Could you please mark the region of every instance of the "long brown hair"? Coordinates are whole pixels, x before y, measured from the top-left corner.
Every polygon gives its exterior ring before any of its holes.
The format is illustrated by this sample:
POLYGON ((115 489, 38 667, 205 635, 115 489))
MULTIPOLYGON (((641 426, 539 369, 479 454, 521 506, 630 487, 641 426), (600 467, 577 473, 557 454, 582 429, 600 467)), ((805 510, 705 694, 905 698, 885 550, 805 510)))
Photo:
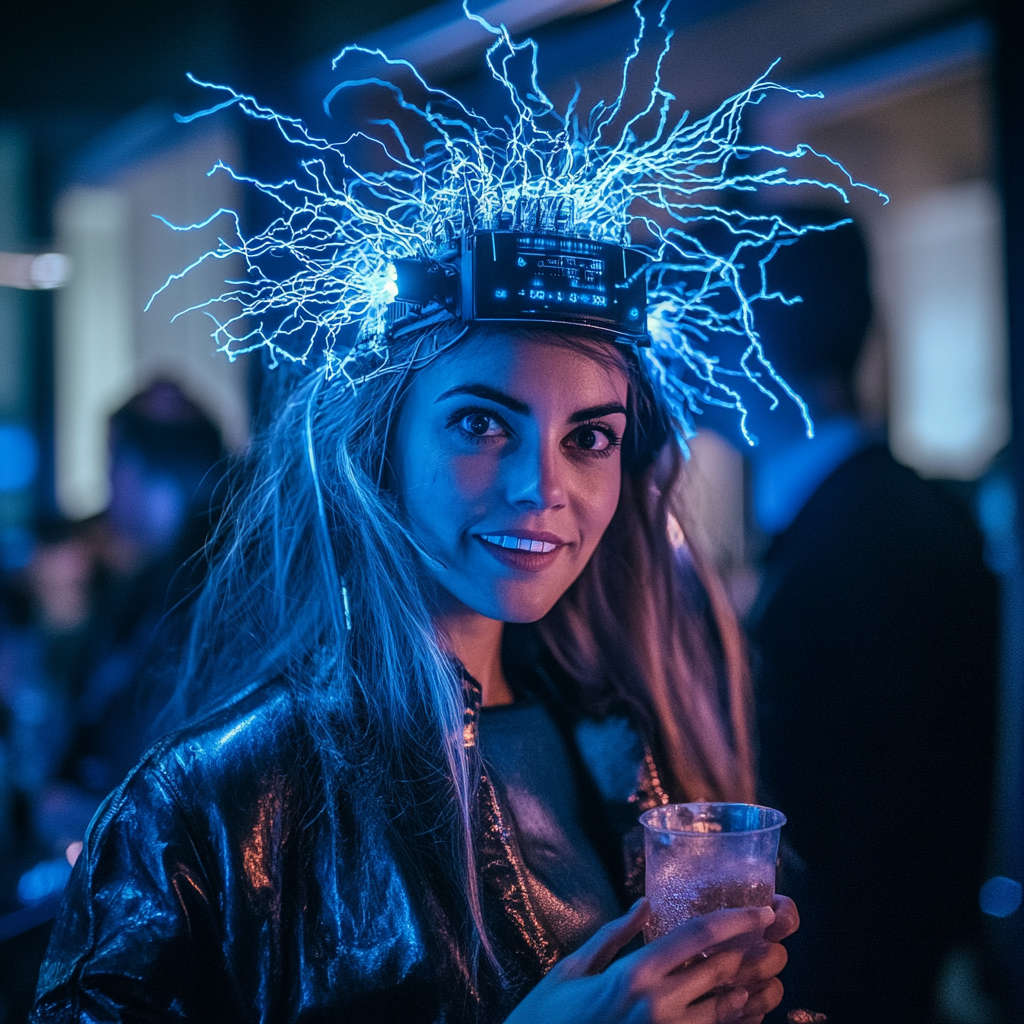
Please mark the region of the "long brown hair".
POLYGON ((617 512, 582 575, 535 628, 541 640, 579 690, 584 702, 605 703, 609 699, 633 709, 658 754, 664 782, 672 799, 753 801, 756 789, 751 736, 752 692, 742 633, 718 577, 684 539, 688 516, 678 484, 686 457, 664 403, 644 371, 642 361, 633 350, 577 336, 551 335, 545 339, 558 344, 585 345, 589 357, 623 368, 629 380, 629 421, 624 441, 622 488, 617 512))
POLYGON ((588 566, 570 590, 536 628, 547 647, 585 696, 604 697, 610 694, 645 718, 650 740, 656 747, 668 793, 677 801, 720 800, 751 802, 756 793, 751 738, 751 684, 741 631, 720 583, 691 549, 671 543, 669 522, 686 522, 674 485, 682 456, 677 446, 667 447, 658 462, 671 466, 665 477, 651 469, 637 474, 625 473, 618 510, 588 566))

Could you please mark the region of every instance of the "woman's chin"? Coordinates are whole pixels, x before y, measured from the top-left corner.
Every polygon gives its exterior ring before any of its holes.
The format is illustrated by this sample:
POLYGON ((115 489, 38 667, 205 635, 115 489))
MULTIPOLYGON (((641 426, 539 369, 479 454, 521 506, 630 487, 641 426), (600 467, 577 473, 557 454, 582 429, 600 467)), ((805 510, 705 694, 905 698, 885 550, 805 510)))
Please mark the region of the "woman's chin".
POLYGON ((501 621, 510 624, 527 624, 539 621, 550 611, 550 605, 541 610, 537 611, 525 611, 512 613, 504 616, 501 621))
POLYGON ((464 592, 448 591, 449 595, 454 598, 454 605, 463 611, 468 610, 491 620, 508 623, 528 623, 537 621, 545 616, 557 602, 564 592, 562 588, 543 588, 543 592, 536 592, 541 588, 531 587, 499 587, 488 590, 477 585, 475 589, 465 588, 464 592))
POLYGON ((538 621, 548 614, 562 594, 552 595, 546 595, 542 597, 519 597, 514 600, 499 601, 500 611, 495 617, 506 623, 513 623, 524 624, 538 621))

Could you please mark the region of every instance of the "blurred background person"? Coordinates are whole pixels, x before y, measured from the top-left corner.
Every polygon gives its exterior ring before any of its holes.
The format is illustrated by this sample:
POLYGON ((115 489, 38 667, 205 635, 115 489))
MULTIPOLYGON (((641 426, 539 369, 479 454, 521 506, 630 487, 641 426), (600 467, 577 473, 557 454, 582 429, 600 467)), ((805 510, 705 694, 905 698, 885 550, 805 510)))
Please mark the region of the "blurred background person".
POLYGON ((207 538, 217 465, 224 455, 219 430, 173 382, 156 381, 118 410, 110 419, 110 500, 107 510, 90 524, 93 561, 92 606, 74 662, 67 667, 66 685, 74 724, 56 780, 42 794, 35 812, 35 828, 51 847, 79 840, 101 799, 122 779, 152 739, 153 720, 163 703, 159 683, 174 657, 178 623, 192 589, 201 581, 203 562, 197 555, 207 538), (158 632, 166 611, 176 611, 158 632))
MULTIPOLYGON (((999 622, 997 583, 984 563, 982 539, 968 512, 936 482, 927 482, 892 458, 882 429, 859 416, 854 376, 872 318, 867 252, 859 229, 853 223, 830 232, 814 233, 778 253, 770 268, 770 283, 798 304, 763 303, 757 324, 775 365, 809 404, 817 435, 809 441, 799 415, 765 416, 760 445, 751 451, 753 512, 769 541, 761 566, 761 586, 748 622, 755 655, 763 785, 766 797, 789 816, 788 840, 806 867, 790 880, 800 894, 804 926, 791 954, 788 986, 794 1002, 825 1011, 834 1022, 931 1020, 942 960, 955 948, 977 940, 981 921, 977 903, 991 833, 999 622)), ((837 219, 835 211, 792 210, 795 222, 829 224, 837 219)))
POLYGON ((0 987, 0 1012, 27 1014, 47 936, 42 925, 52 915, 89 822, 105 795, 124 777, 150 741, 165 695, 161 683, 171 673, 191 593, 200 584, 205 564, 200 554, 209 528, 223 449, 219 430, 173 382, 159 380, 150 385, 109 418, 110 502, 105 512, 79 523, 51 519, 40 523, 33 557, 23 573, 7 576, 0 615, 0 812, 4 815, 0 849, 5 855, 0 873, 3 909, 22 906, 6 920, 13 936, 0 933, 5 976, 0 987))

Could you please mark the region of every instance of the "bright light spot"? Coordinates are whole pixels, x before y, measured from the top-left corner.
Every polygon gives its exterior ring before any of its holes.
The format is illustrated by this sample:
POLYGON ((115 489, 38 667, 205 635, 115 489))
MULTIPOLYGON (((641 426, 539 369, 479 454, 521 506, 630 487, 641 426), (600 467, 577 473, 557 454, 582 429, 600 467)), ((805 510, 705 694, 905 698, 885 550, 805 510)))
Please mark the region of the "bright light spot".
POLYGON ((1016 912, 1022 903, 1022 886, 1020 882, 1003 876, 994 876, 986 881, 981 888, 979 895, 979 905, 981 910, 988 915, 999 918, 1005 918, 1016 912))
POLYGON ((71 271, 71 262, 67 256, 56 253, 46 253, 34 257, 31 262, 29 276, 34 288, 47 290, 61 287, 68 281, 71 271))
POLYGON ((34 437, 28 429, 19 425, 0 425, 0 492, 6 492, 22 490, 30 484, 35 477, 38 465, 38 448, 34 437))
POLYGON ((0 286, 24 289, 51 289, 60 287, 66 283, 70 275, 71 262, 67 256, 56 253, 37 255, 17 253, 0 252, 0 286))
POLYGON ((239 722, 225 733, 217 742, 218 746, 224 746, 229 743, 237 736, 250 726, 255 718, 255 714, 250 714, 239 722))
POLYGON ((54 448, 57 500, 62 514, 74 520, 91 516, 105 508, 109 499, 107 417, 132 394, 136 386, 136 311, 132 300, 131 233, 130 206, 126 193, 118 189, 75 186, 62 193, 54 207, 54 227, 62 249, 74 263, 75 273, 66 286, 55 293, 54 412, 54 448))
POLYGON ((1003 288, 1002 217, 994 189, 986 183, 974 182, 934 191, 879 220, 877 238, 880 254, 877 286, 885 307, 890 333, 890 441, 897 458, 928 476, 975 480, 1010 439, 1010 421, 1007 346, 1003 288))
POLYGON ((71 873, 71 866, 65 858, 60 858, 40 862, 26 872, 19 878, 16 889, 18 898, 23 904, 30 905, 62 892, 71 873))

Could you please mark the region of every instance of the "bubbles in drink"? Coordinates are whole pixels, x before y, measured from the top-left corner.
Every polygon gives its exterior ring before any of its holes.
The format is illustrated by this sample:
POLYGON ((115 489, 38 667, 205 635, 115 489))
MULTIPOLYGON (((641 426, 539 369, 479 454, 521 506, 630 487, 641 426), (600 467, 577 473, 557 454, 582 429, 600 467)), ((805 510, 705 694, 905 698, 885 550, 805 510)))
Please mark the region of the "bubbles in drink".
POLYGON ((725 877, 688 877, 669 871, 662 874, 647 886, 647 897, 651 906, 651 916, 644 930, 646 940, 650 941, 667 933, 685 920, 721 909, 763 906, 770 906, 774 895, 773 879, 725 877))

